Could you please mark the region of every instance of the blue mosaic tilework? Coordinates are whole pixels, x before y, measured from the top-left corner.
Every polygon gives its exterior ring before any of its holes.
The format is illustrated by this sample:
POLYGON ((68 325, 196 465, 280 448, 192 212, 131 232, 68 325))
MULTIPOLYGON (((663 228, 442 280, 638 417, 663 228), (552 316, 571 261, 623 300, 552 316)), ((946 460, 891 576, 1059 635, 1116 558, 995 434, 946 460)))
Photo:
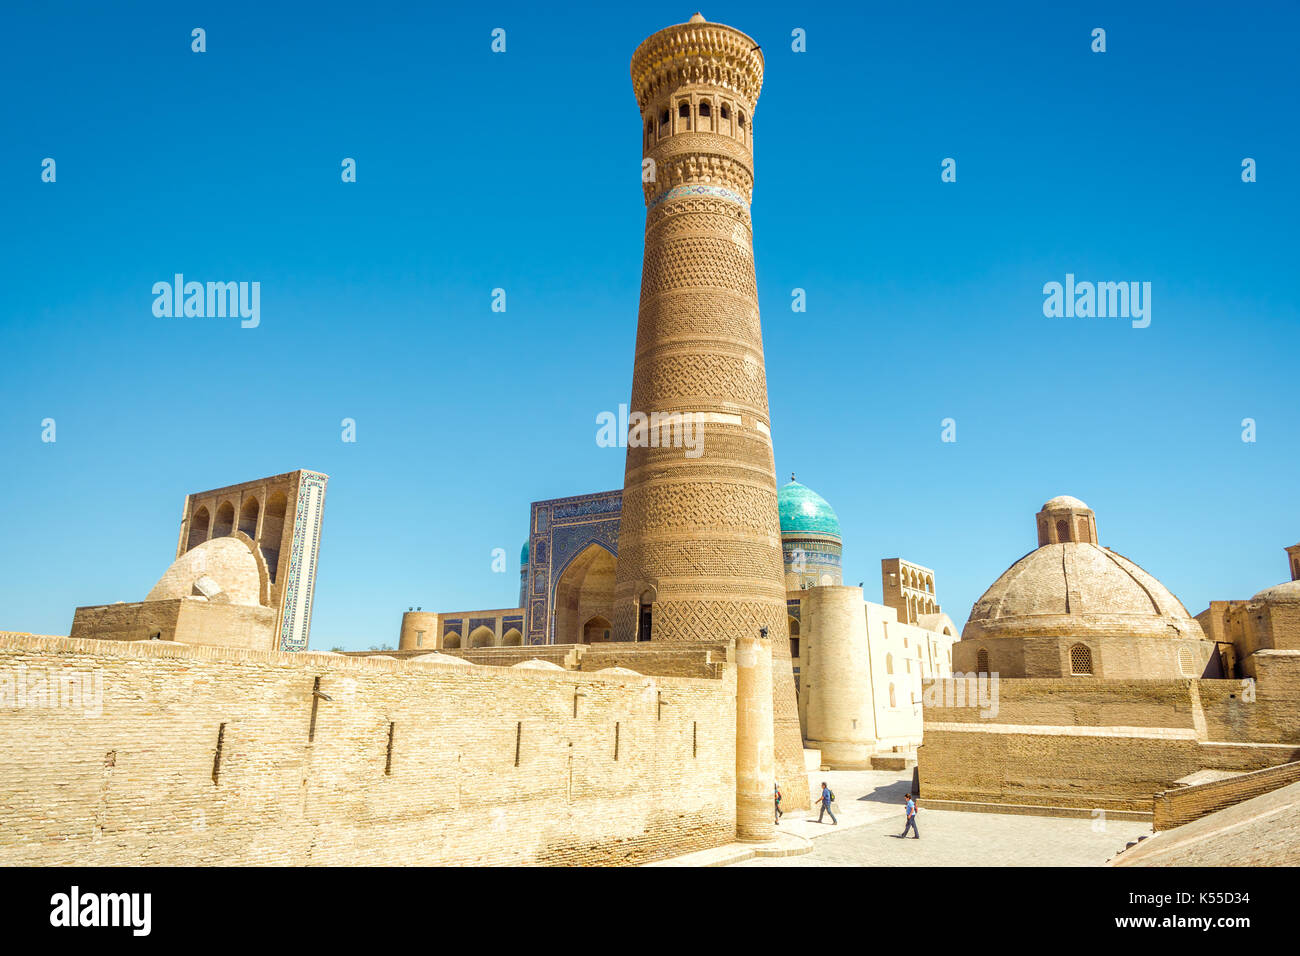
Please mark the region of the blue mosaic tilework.
POLYGON ((616 557, 619 528, 621 524, 621 494, 619 490, 532 503, 530 525, 534 530, 530 540, 530 571, 533 575, 532 600, 528 607, 526 637, 528 644, 554 643, 554 608, 555 589, 559 579, 571 561, 592 543, 598 544, 616 557))
POLYGON ((290 559, 284 584, 281 603, 282 610, 279 649, 288 652, 302 651, 308 646, 320 536, 327 477, 322 474, 303 471, 300 478, 295 511, 290 559))
POLYGON ((695 185, 682 185, 671 188, 651 199, 647 206, 647 211, 652 210, 665 201, 672 199, 694 196, 705 196, 722 199, 736 203, 748 211, 750 206, 746 199, 741 195, 731 190, 718 186, 697 184, 695 185))

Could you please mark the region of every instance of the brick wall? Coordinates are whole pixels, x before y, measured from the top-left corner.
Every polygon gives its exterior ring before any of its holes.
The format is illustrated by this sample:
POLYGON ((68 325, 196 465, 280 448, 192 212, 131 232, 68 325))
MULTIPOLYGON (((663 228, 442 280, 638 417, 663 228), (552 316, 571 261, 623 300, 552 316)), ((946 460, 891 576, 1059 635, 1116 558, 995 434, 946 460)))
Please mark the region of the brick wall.
POLYGON ((668 645, 656 645, 652 643, 611 643, 587 645, 580 659, 581 670, 591 672, 610 667, 622 667, 653 675, 685 677, 719 677, 727 658, 727 645, 718 643, 679 643, 668 645))
POLYGON ((1300 762, 1294 762, 1243 774, 1233 778, 1164 791, 1155 795, 1153 802, 1153 829, 1158 831, 1174 828, 1216 811, 1300 780, 1300 762))
POLYGON ((1201 681, 1200 692, 1209 739, 1222 741, 1243 740, 1261 743, 1288 743, 1300 740, 1300 652, 1264 650, 1255 653, 1249 658, 1255 680, 1201 681))
MULTIPOLYGON (((494 648, 448 649, 439 652, 479 664, 506 667, 532 659, 541 659, 575 671, 593 672, 612 667, 621 667, 651 676, 719 678, 725 666, 728 644, 714 642, 659 645, 648 642, 611 642, 596 644, 560 644, 494 648)), ((407 659, 430 653, 430 648, 396 651, 351 652, 349 656, 367 656, 384 655, 407 659)))
POLYGON ((452 665, 147 642, 123 643, 0 633, 0 681, 47 673, 101 675, 102 714, 39 702, 18 707, 12 690, 0 706, 0 864, 633 864, 732 840, 735 818, 735 672, 726 667, 720 679, 656 678, 452 665), (314 698, 315 679, 331 700, 314 698))
POLYGON ((76 609, 70 635, 74 638, 92 637, 103 640, 146 641, 156 632, 163 641, 174 641, 178 632, 182 634, 185 644, 219 644, 265 650, 275 649, 278 639, 274 629, 278 611, 269 607, 211 603, 185 599, 166 599, 153 601, 80 607, 76 609))
POLYGON ((1238 709, 1235 724, 1221 716, 1241 688, 1239 681, 1148 680, 1106 681, 1078 678, 1054 680, 1000 680, 996 712, 983 715, 977 707, 937 706, 926 697, 924 742, 918 753, 920 783, 926 799, 1064 807, 1150 811, 1152 797, 1186 775, 1204 769, 1252 771, 1300 758, 1300 723, 1292 719, 1290 734, 1275 729, 1285 712, 1296 715, 1296 704, 1238 709))

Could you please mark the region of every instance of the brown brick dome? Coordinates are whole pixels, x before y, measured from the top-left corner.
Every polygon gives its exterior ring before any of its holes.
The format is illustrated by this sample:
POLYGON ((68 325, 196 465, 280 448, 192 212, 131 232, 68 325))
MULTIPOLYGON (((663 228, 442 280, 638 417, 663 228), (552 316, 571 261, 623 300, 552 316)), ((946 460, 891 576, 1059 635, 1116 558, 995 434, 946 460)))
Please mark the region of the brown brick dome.
POLYGON ((975 604, 963 633, 963 639, 1049 635, 1062 637, 1113 636, 1187 638, 1205 640, 1200 625, 1191 618, 1180 601, 1154 577, 1130 560, 1108 549, 1085 541, 1044 545, 1021 559, 1004 572, 975 604))
POLYGON ((1300 603, 1300 580, 1294 580, 1267 588, 1255 594, 1251 600, 1255 602, 1274 603, 1278 604, 1285 603, 1300 603))

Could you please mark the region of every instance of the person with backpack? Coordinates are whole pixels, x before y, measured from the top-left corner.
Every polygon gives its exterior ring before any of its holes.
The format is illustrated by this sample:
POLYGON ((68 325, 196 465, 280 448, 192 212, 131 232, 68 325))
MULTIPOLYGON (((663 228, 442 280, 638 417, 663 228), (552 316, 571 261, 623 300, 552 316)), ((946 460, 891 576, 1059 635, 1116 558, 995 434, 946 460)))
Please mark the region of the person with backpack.
POLYGON ((832 825, 837 825, 837 821, 831 808, 831 805, 835 798, 834 794, 823 780, 821 786, 820 807, 817 822, 821 823, 824 814, 830 814, 832 825))
POLYGON ((919 831, 917 830, 916 821, 917 808, 911 794, 907 793, 905 797, 906 825, 900 838, 906 838, 909 828, 913 833, 913 838, 919 839, 919 831))
POLYGON ((779 788, 779 784, 774 781, 775 820, 775 824, 779 825, 780 819, 783 814, 780 806, 782 795, 779 788))

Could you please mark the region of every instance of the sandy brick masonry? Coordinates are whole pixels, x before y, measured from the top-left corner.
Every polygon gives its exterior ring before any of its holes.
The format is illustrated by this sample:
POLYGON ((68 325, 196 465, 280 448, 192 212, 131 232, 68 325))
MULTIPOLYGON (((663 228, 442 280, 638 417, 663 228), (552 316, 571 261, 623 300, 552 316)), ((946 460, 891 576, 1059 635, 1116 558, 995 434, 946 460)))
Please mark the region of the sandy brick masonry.
MULTIPOLYGON (((605 644, 563 644, 442 650, 438 653, 479 664, 506 667, 530 660, 544 660, 568 670, 594 672, 613 667, 626 668, 648 676, 719 678, 728 661, 728 647, 715 642, 660 645, 616 642, 605 644)), ((409 660, 430 653, 427 649, 347 652, 347 656, 366 657, 378 656, 409 660)))
POLYGON ((921 792, 924 799, 1031 806, 1091 808, 1151 812, 1154 794, 1170 789, 1176 780, 1201 770, 1254 771, 1300 759, 1300 729, 1291 723, 1289 740, 1281 740, 1280 708, 1266 706, 1275 685, 1261 681, 1258 701, 1245 702, 1240 681, 1187 679, 1096 681, 1086 678, 1001 680, 997 713, 983 716, 977 707, 926 705, 925 741, 918 753, 921 792))
POLYGON ((729 664, 717 680, 374 659, 158 642, 113 642, 0 632, 0 679, 20 672, 100 672, 104 683, 101 716, 55 706, 15 707, 12 697, 0 702, 0 864, 632 864, 728 843, 735 833, 735 676, 729 664))
POLYGON ((1176 788, 1155 795, 1153 829, 1160 831, 1174 828, 1243 801, 1300 781, 1300 761, 1203 784, 1176 788))

